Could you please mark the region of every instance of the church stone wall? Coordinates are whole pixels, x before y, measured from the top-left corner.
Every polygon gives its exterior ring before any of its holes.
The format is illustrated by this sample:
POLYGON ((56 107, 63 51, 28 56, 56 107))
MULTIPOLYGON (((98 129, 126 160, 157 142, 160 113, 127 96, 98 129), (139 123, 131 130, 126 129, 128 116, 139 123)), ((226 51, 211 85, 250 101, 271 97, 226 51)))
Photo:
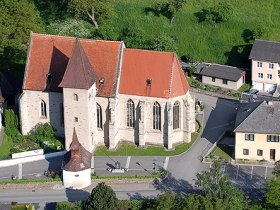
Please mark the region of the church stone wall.
POLYGON ((81 89, 63 88, 64 113, 65 125, 65 146, 68 151, 72 138, 73 132, 73 128, 76 128, 77 135, 81 143, 87 150, 91 152, 96 144, 95 140, 95 136, 97 131, 96 126, 96 102, 95 98, 96 92, 96 88, 95 84, 88 90, 81 89), (77 94, 78 98, 78 102, 74 100, 74 94, 77 94))
POLYGON ((25 135, 31 132, 38 123, 50 123, 54 127, 56 131, 56 135, 64 137, 64 129, 63 120, 60 118, 64 115, 61 115, 62 109, 61 109, 63 98, 62 93, 50 92, 34 91, 28 90, 24 90, 20 98, 20 119, 22 135, 23 134, 25 135), (46 111, 47 117, 41 117, 41 102, 43 99, 46 104, 46 111))

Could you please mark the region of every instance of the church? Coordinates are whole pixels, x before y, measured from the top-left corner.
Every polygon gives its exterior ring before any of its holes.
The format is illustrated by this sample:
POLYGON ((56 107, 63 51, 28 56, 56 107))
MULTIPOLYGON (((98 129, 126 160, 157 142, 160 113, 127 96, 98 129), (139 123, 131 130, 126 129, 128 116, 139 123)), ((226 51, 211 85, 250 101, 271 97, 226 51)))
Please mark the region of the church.
POLYGON ((72 37, 31 33, 22 92, 19 101, 20 120, 22 134, 32 133, 37 123, 50 123, 56 131, 56 136, 65 137, 65 149, 69 150, 72 141, 74 127, 80 143, 85 149, 92 153, 97 145, 104 145, 111 149, 116 149, 121 142, 133 143, 141 148, 147 145, 157 145, 172 149, 176 144, 191 141, 191 133, 195 131, 195 102, 194 97, 190 95, 188 83, 175 53, 125 48, 123 41, 106 41, 76 38, 72 37))

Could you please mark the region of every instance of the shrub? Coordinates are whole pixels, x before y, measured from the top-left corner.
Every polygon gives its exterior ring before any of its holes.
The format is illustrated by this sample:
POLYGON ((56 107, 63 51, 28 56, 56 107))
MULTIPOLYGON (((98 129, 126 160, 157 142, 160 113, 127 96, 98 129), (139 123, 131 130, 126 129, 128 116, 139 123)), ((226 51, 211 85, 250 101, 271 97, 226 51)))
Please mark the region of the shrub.
POLYGON ((201 21, 203 21, 216 24, 217 23, 224 22, 228 21, 231 16, 233 13, 233 9, 231 5, 226 2, 221 2, 215 6, 210 8, 204 9, 201 12, 201 21))
POLYGON ((35 127, 34 135, 43 136, 41 137, 51 138, 51 139, 55 138, 55 131, 53 127, 48 123, 42 124, 43 123, 38 123, 35 127))
POLYGON ((12 109, 6 109, 4 112, 4 122, 6 129, 6 130, 13 129, 18 129, 19 126, 18 121, 19 123, 18 116, 12 109))

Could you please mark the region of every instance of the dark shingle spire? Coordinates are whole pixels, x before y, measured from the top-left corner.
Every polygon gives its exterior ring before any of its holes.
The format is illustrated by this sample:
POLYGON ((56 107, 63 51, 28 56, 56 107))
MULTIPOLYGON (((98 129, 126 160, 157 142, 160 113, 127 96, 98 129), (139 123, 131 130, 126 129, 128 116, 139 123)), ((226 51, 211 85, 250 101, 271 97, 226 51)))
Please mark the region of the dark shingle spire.
POLYGON ((60 83, 59 87, 67 88, 84 89, 88 89, 93 85, 96 80, 96 76, 94 72, 86 54, 79 40, 77 38, 76 40, 73 49, 71 58, 70 59, 67 66, 66 71, 63 78, 61 83, 60 83))

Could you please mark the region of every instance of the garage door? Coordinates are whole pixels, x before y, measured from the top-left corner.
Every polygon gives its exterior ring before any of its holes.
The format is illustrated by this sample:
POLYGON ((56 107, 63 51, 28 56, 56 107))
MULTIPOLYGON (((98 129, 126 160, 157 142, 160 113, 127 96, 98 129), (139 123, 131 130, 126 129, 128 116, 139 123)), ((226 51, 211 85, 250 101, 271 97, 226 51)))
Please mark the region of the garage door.
POLYGON ((264 84, 263 83, 259 83, 255 82, 253 86, 254 88, 260 91, 263 91, 263 88, 264 84))
POLYGON ((276 87, 276 85, 272 84, 265 84, 264 86, 264 90, 267 92, 274 92, 274 91, 276 87))

